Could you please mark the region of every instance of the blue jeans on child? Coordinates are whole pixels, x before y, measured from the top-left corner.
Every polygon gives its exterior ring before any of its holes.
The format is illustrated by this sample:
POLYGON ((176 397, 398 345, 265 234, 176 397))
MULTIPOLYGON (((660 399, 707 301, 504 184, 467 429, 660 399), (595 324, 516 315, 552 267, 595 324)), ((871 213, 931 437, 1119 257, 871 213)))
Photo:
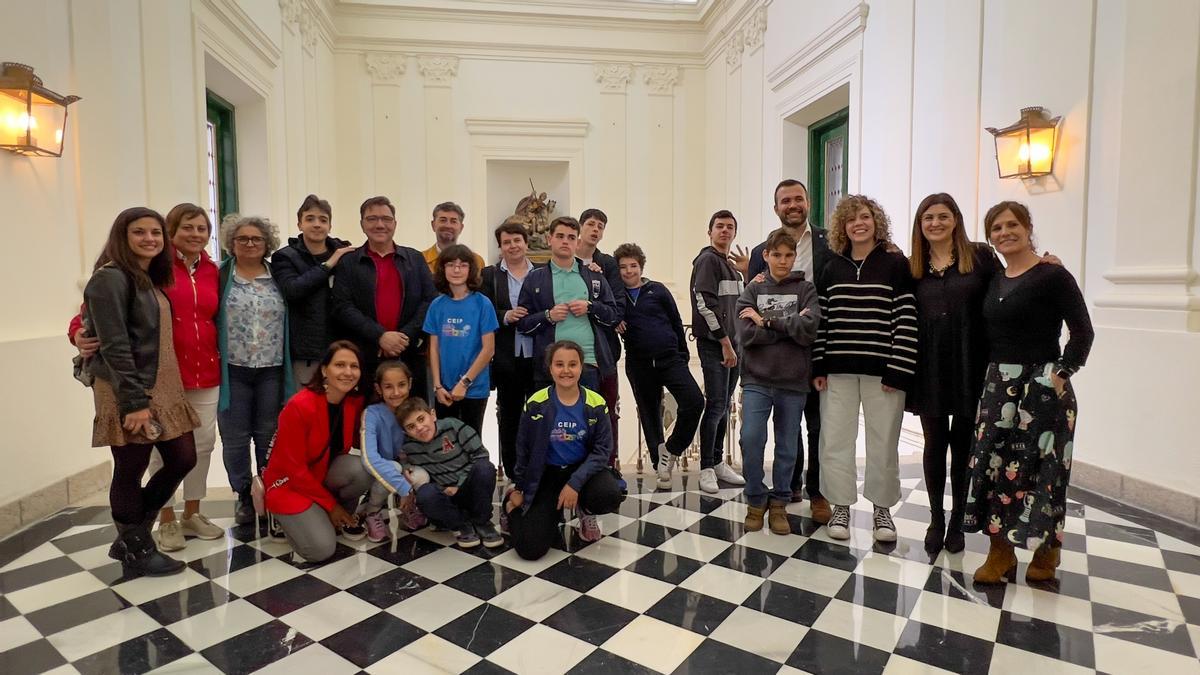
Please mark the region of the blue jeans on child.
POLYGON ((741 444, 744 477, 746 481, 744 492, 747 503, 754 506, 762 506, 767 502, 768 491, 764 481, 764 460, 768 418, 772 418, 775 444, 770 498, 789 503, 791 495, 791 482, 797 455, 797 444, 807 393, 753 384, 743 385, 741 444))

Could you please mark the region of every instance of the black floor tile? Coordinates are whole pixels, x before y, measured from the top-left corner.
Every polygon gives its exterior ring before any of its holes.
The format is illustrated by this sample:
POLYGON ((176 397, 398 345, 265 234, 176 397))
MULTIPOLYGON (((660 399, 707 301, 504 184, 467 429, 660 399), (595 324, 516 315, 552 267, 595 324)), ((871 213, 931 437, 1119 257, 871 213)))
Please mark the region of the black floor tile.
POLYGON ((385 609, 414 596, 427 589, 437 585, 436 582, 402 568, 397 568, 348 588, 347 592, 380 608, 385 609))
POLYGON ((462 675, 514 675, 508 670, 498 665, 486 660, 481 660, 469 669, 463 671, 462 675))
POLYGON ((45 639, 41 639, 0 653, 0 673, 7 675, 32 675, 46 672, 66 663, 66 659, 45 639))
POLYGON ((0 622, 20 615, 20 612, 11 603, 7 598, 0 594, 0 622))
POLYGON ((275 617, 279 617, 307 606, 336 593, 339 589, 313 576, 304 574, 248 595, 244 599, 275 617))
POLYGON ((1180 604, 1182 612, 1187 623, 1195 625, 1200 625, 1200 598, 1178 595, 1177 598, 1180 604))
POLYGON ((586 592, 617 572, 615 568, 582 558, 573 556, 564 559, 536 575, 540 578, 583 593, 586 592))
POLYGON ((656 671, 601 649, 597 649, 592 652, 569 671, 567 675, 656 675, 656 671))
POLYGON ((1088 555, 1088 575, 1105 578, 1164 591, 1174 594, 1174 586, 1167 571, 1162 568, 1153 567, 1094 555, 1088 555))
POLYGON ((145 673, 171 663, 192 653, 192 649, 164 627, 146 634, 88 656, 71 664, 84 675, 105 675, 113 673, 145 673))
POLYGON ((744 524, 715 516, 707 516, 686 529, 689 532, 727 541, 731 543, 739 540, 746 533, 744 524))
POLYGON ((1092 633, 1040 619, 1032 618, 1002 610, 996 642, 1088 668, 1095 668, 1095 657, 1092 633))
POLYGON ((705 565, 693 559, 659 550, 653 550, 625 568, 626 569, 676 586, 705 565))
POLYGON ((1140 527, 1119 524, 1096 520, 1086 520, 1085 525, 1086 536, 1103 538, 1157 548, 1158 544, 1156 535, 1152 530, 1140 527))
POLYGON ((313 641, 293 628, 277 620, 272 621, 233 637, 201 651, 202 655, 224 673, 249 673, 264 667, 311 645, 313 641))
POLYGON ((320 641, 322 645, 361 668, 366 668, 423 636, 424 631, 386 612, 381 612, 358 623, 348 627, 320 641))
POLYGON ((653 502, 631 496, 623 501, 618 508, 617 512, 631 518, 638 519, 659 507, 658 503, 653 502))
POLYGON ((698 647, 673 671, 673 675, 715 675, 765 673, 774 673, 780 668, 780 664, 765 658, 712 639, 707 639, 698 647))
POLYGON ((792 557, 809 562, 852 572, 858 566, 860 558, 865 556, 865 553, 845 546, 814 539, 810 539, 801 546, 792 557))
POLYGON ((809 630, 787 661, 787 665, 808 672, 835 675, 861 675, 882 673, 890 657, 890 653, 815 630, 809 630))
POLYGON ((528 575, 494 563, 488 562, 474 567, 444 582, 445 585, 484 600, 488 600, 505 591, 528 578, 528 575))
POLYGON ((707 514, 718 508, 724 504, 726 501, 718 497, 692 492, 687 492, 666 503, 670 505, 696 512, 707 514))
POLYGON ((908 617, 922 591, 918 589, 853 573, 834 597, 852 604, 864 606, 898 616, 908 617))
POLYGON ((770 576, 788 561, 788 557, 741 545, 733 545, 709 561, 714 564, 748 574, 765 578, 770 576))
POLYGON ((246 545, 237 545, 230 549, 223 551, 189 562, 188 567, 211 579, 218 578, 245 568, 255 565, 272 557, 258 548, 246 545))
POLYGON ((894 653, 953 672, 968 675, 985 675, 989 673, 994 643, 943 628, 929 625, 910 620, 899 639, 894 653))
POLYGON ((737 607, 733 604, 698 592, 676 587, 645 612, 646 615, 705 636, 711 634, 737 607))
POLYGON ((141 610, 165 626, 199 614, 239 598, 227 589, 215 583, 205 582, 171 594, 138 605, 141 610))
POLYGON ((530 620, 488 603, 484 603, 467 613, 439 628, 434 634, 456 645, 481 656, 486 656, 522 633, 535 624, 530 620))
POLYGON ((924 590, 971 602, 977 602, 982 601, 993 607, 998 609, 1003 607, 1004 598, 1008 588, 1008 584, 982 585, 976 585, 973 581, 973 571, 963 572, 935 567, 925 585, 924 590))
POLYGON ((8 572, 0 573, 0 594, 8 594, 43 583, 83 571, 83 567, 67 557, 61 556, 38 563, 24 566, 8 572))
POLYGON ((422 537, 414 535, 409 535, 399 539, 397 543, 397 550, 392 552, 390 542, 368 550, 367 554, 377 557, 398 566, 406 564, 443 548, 442 546, 422 537))
POLYGON ((812 626, 832 599, 823 595, 777 582, 767 580, 762 584, 741 604, 745 607, 806 626, 812 626))
POLYGON ((647 523, 639 520, 624 526, 611 535, 617 538, 650 547, 656 548, 676 535, 678 531, 656 523, 647 523))
POLYGON ((1099 603, 1092 603, 1093 624, 1097 633, 1102 633, 1107 636, 1171 652, 1192 658, 1197 656, 1186 625, 1165 620, 1161 618, 1099 603))
POLYGON ((45 637, 108 615, 116 613, 130 607, 131 603, 110 589, 103 589, 48 607, 32 612, 24 617, 45 637))
POLYGON ((579 597, 541 622, 563 633, 597 646, 601 645, 636 618, 637 613, 585 595, 579 597))
POLYGON ((103 545, 111 545, 117 534, 115 526, 110 526, 98 528, 52 540, 53 544, 65 553, 74 553, 103 545))
POLYGON ((1200 556, 1194 555, 1163 549, 1161 551, 1166 569, 1176 571, 1197 575, 1200 575, 1200 556))

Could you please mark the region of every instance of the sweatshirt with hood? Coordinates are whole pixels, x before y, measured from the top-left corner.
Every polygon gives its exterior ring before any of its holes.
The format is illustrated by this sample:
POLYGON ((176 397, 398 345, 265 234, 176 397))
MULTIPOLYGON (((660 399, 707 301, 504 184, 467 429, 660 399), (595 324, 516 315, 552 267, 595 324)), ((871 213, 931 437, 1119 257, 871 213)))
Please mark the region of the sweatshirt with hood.
POLYGON ((705 340, 715 342, 727 337, 736 345, 736 304, 743 290, 742 278, 727 257, 711 246, 705 246, 694 259, 689 285, 693 332, 697 341, 705 340))
POLYGON ((803 271, 794 271, 778 282, 768 273, 764 281, 749 284, 737 301, 736 313, 752 307, 765 320, 762 327, 750 319, 738 319, 738 342, 741 348, 741 376, 743 385, 756 385, 806 393, 810 391, 811 369, 811 347, 816 339, 821 313, 818 294, 814 285, 805 279, 803 271))

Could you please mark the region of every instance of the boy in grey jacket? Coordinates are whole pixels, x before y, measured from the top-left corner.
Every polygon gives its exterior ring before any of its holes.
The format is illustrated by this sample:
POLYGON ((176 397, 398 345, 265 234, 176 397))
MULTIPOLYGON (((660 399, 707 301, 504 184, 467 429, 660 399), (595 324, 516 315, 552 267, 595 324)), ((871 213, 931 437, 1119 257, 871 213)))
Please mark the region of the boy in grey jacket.
POLYGON ((769 235, 762 254, 769 272, 764 281, 750 283, 737 301, 738 341, 742 351, 743 421, 740 439, 746 483, 744 490, 748 507, 744 526, 749 531, 761 530, 768 507, 768 495, 764 481, 764 454, 768 419, 774 414, 775 443, 772 488, 770 492, 768 526, 773 533, 783 535, 791 532, 785 509, 791 498, 790 484, 796 458, 799 429, 811 378, 811 346, 816 337, 820 316, 818 295, 813 284, 805 279, 802 271, 792 271, 797 241, 781 228, 769 235))

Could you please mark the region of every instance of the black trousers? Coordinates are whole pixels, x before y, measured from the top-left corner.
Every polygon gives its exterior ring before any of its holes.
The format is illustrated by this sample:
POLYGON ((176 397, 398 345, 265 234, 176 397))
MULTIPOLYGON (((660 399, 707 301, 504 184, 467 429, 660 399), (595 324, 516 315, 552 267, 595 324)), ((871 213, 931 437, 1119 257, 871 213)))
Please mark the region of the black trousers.
MULTIPOLYGON (((558 535, 557 527, 561 519, 561 512, 557 505, 559 494, 579 465, 557 467, 549 465, 545 468, 533 499, 526 509, 516 508, 509 515, 509 531, 513 547, 521 558, 528 560, 536 560, 546 554, 558 535)), ((614 512, 619 507, 622 497, 615 475, 610 470, 601 470, 586 481, 579 494, 579 509, 588 514, 596 515, 614 512)))
POLYGON ((501 381, 496 381, 496 410, 499 434, 500 454, 505 475, 512 477, 516 462, 516 441, 520 422, 526 402, 535 390, 534 381, 535 366, 533 357, 520 357, 514 359, 514 371, 511 376, 507 376, 501 381))
POLYGON ((634 396, 642 429, 649 451, 653 466, 657 466, 659 459, 659 445, 665 442, 668 451, 674 455, 681 455, 694 438, 704 409, 704 397, 699 386, 689 370, 687 361, 683 356, 675 355, 664 359, 650 360, 626 360, 626 371, 634 396), (671 393, 678 405, 677 420, 669 438, 664 439, 663 421, 661 408, 664 388, 671 393))
POLYGON ((819 444, 821 425, 820 398, 816 390, 810 392, 806 400, 803 416, 808 439, 807 448, 808 466, 805 472, 805 452, 804 431, 800 433, 797 444, 797 456, 790 489, 795 492, 804 487, 810 500, 822 496, 819 483, 820 477, 819 444))
POLYGON ((488 400, 487 398, 478 399, 464 398, 463 400, 457 401, 448 406, 437 403, 435 407, 438 418, 453 418, 458 419, 475 430, 482 440, 482 427, 488 400))
POLYGON ((112 447, 111 451, 114 461, 114 470, 109 495, 112 518, 118 523, 131 525, 139 523, 160 510, 174 494, 180 483, 196 464, 196 454, 193 433, 189 431, 179 437, 150 444, 130 444, 112 447), (141 480, 149 464, 151 451, 154 447, 158 449, 164 466, 154 473, 143 486, 141 480))
POLYGON ((969 478, 968 467, 974 436, 974 418, 965 415, 945 416, 920 416, 924 437, 923 465, 925 485, 928 493, 932 520, 940 522, 944 516, 943 499, 946 476, 946 454, 948 446, 950 453, 950 475, 952 500, 951 529, 961 528, 969 478))

